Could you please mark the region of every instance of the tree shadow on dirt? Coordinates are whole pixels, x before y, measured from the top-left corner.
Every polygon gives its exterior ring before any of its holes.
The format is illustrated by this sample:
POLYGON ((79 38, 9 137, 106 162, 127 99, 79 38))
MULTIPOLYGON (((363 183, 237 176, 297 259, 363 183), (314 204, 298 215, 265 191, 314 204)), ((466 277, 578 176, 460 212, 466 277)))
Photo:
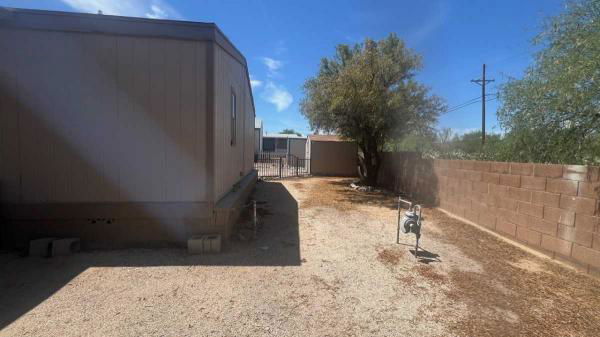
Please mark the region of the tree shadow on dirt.
POLYGON ((350 187, 350 184, 356 181, 356 179, 346 179, 340 180, 328 181, 328 184, 334 185, 338 193, 337 201, 350 203, 359 205, 375 205, 385 207, 391 209, 397 209, 398 207, 397 197, 390 192, 382 190, 380 190, 369 192, 356 190, 350 187))

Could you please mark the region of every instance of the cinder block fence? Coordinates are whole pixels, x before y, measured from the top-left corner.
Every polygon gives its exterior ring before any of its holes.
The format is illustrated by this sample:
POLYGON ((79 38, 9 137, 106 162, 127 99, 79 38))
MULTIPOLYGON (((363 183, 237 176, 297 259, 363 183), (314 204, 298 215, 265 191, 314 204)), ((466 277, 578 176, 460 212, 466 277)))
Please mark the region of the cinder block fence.
POLYGON ((600 276, 600 167, 572 165, 556 165, 458 160, 431 160, 419 159, 415 154, 389 153, 384 155, 380 182, 384 185, 393 186, 396 190, 415 195, 420 199, 427 199, 442 209, 532 247, 556 259, 562 260, 589 272, 600 276))

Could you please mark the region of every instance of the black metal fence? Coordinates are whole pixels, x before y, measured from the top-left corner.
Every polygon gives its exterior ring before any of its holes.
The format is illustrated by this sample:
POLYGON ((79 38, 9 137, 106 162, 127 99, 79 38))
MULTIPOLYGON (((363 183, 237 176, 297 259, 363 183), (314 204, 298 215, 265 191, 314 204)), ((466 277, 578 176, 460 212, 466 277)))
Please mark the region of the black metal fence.
POLYGON ((264 153, 255 154, 254 167, 258 172, 259 177, 268 178, 280 178, 305 176, 310 174, 310 159, 302 159, 290 154, 264 153))

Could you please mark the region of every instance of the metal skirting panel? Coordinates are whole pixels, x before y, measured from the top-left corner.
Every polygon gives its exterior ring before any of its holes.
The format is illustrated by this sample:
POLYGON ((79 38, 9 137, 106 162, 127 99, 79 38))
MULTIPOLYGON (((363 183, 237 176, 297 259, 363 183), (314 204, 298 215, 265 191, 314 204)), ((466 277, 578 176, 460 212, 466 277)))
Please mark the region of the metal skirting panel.
POLYGON ((258 178, 258 171, 253 170, 243 178, 236 187, 227 193, 215 206, 215 224, 221 229, 221 233, 226 240, 229 238, 244 208, 249 206, 248 200, 254 188, 258 178))
POLYGON ((80 237, 83 248, 163 247, 168 246, 183 246, 189 236, 220 231, 214 220, 213 207, 208 203, 74 203, 72 204, 28 204, 16 205, 2 204, 2 211, 4 221, 2 232, 2 247, 10 249, 27 247, 28 240, 44 237, 80 237))
POLYGON ((1 205, 0 212, 3 218, 11 220, 48 220, 102 218, 136 219, 145 218, 180 218, 189 217, 193 218, 202 217, 206 217, 211 211, 210 203, 206 202, 116 202, 110 203, 43 203, 21 204, 11 204, 5 203, 1 205))
POLYGON ((257 179, 257 171, 251 171, 215 205, 207 202, 185 202, 95 203, 0 204, 0 213, 3 219, 3 225, 0 229, 1 247, 9 249, 25 249, 30 240, 45 237, 77 237, 81 239, 82 249, 109 248, 154 247, 185 246, 186 240, 192 236, 210 233, 220 233, 226 241, 231 233, 249 196, 253 190, 257 179))

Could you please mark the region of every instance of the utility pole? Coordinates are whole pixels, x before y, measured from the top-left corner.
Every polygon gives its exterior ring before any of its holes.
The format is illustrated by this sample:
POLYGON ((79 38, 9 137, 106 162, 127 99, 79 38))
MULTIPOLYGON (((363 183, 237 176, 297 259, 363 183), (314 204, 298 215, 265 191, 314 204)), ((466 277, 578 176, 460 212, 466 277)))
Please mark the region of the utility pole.
POLYGON ((481 97, 482 103, 482 145, 486 144, 485 143, 485 139, 486 135, 485 130, 485 120, 486 104, 485 106, 486 98, 486 84, 490 82, 494 82, 494 79, 488 80, 486 80, 486 66, 484 63, 483 66, 482 79, 472 80, 470 81, 477 84, 481 86, 482 88, 482 99, 481 97))

